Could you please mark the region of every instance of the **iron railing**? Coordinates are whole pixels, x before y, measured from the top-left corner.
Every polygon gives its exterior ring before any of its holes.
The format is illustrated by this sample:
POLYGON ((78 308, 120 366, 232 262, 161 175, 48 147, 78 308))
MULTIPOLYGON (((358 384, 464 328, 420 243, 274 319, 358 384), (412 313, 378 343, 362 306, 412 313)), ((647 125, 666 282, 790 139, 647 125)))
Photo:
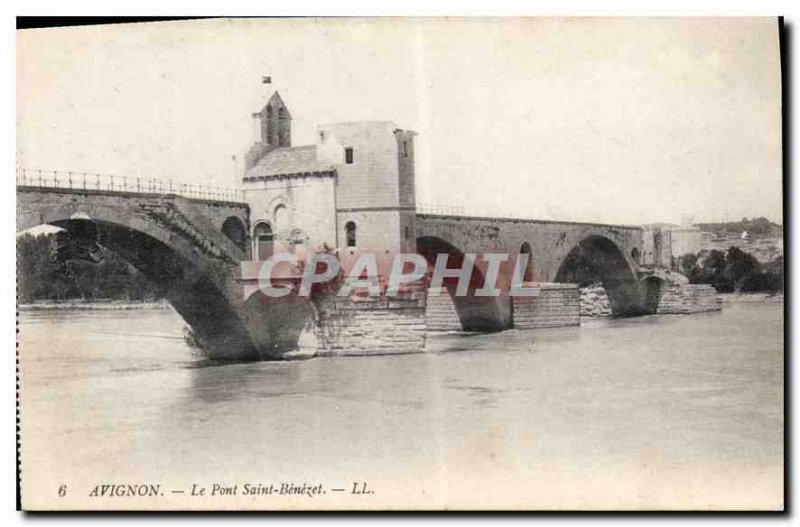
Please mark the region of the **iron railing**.
POLYGON ((17 186, 86 190, 109 191, 149 194, 170 194, 190 198, 217 201, 244 202, 244 194, 241 190, 175 182, 167 179, 101 174, 86 172, 31 169, 26 168, 17 168, 16 181, 17 186))
POLYGON ((416 211, 421 214, 443 215, 473 217, 487 217, 509 219, 519 219, 526 218, 506 209, 488 208, 467 212, 464 205, 422 203, 418 203, 416 207, 416 211))
POLYGON ((423 214, 452 215, 467 215, 464 207, 460 205, 444 204, 418 203, 416 207, 416 212, 423 214))

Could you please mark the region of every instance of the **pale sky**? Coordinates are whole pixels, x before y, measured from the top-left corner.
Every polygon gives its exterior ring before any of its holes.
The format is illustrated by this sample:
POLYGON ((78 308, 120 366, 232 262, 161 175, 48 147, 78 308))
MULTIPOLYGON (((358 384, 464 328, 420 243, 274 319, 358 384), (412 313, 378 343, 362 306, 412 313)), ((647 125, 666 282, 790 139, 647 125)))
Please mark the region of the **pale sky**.
POLYGON ((734 220, 760 215, 781 222, 781 118, 779 45, 776 19, 545 19, 213 20, 18 31, 18 166, 172 178, 178 181, 232 187, 238 179, 231 156, 240 157, 252 142, 251 113, 261 108, 272 90, 278 89, 293 115, 293 145, 312 144, 316 125, 335 121, 387 120, 417 132, 417 202, 458 205, 475 214, 507 213, 530 218, 627 223, 734 220), (272 86, 261 85, 263 75, 273 76, 272 86))

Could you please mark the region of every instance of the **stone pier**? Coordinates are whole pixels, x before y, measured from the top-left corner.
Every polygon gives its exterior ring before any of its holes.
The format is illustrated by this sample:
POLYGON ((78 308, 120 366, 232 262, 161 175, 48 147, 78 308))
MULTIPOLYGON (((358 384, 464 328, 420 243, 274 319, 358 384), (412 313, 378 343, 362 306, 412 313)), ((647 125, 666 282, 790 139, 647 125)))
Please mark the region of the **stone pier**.
MULTIPOLYGON (((580 299, 578 287, 572 284, 544 283, 526 283, 524 288, 534 288, 538 290, 535 296, 521 297, 512 297, 513 307, 513 327, 519 329, 532 329, 574 326, 580 324, 580 299)), ((428 293, 426 319, 428 331, 461 331, 462 329, 454 303, 446 291, 432 288, 428 293)))
MULTIPOLYGON (((666 284, 659 292, 659 298, 655 314, 688 314, 722 310, 722 300, 712 285, 680 283, 682 284, 666 284)), ((602 286, 596 285, 581 289, 581 317, 602 317, 611 316, 611 311, 609 307, 606 293, 602 286)))
POLYGON ((423 290, 410 292, 390 298, 352 295, 348 297, 331 297, 320 302, 318 306, 318 356, 357 356, 418 353, 425 352, 426 326, 425 312, 426 296, 423 290))
POLYGON ((722 299, 717 293, 713 286, 704 284, 682 284, 675 286, 668 286, 661 293, 656 313, 659 314, 687 314, 714 311, 718 311, 722 309, 722 299))
POLYGON ((539 288, 539 295, 527 297, 522 296, 512 297, 514 309, 513 316, 515 329, 533 329, 576 326, 580 324, 580 294, 577 285, 560 283, 532 283, 525 286, 539 288))

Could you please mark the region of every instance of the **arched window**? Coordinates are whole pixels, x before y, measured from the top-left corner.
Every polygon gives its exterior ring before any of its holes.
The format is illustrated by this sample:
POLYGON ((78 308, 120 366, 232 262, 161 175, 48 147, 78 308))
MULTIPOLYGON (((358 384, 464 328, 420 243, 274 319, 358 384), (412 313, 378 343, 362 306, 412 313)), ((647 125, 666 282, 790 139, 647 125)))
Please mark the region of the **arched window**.
POLYGON ((285 111, 282 107, 278 109, 278 119, 280 120, 284 120, 285 118, 285 111))
POLYGON ((631 258, 635 261, 633 262, 639 263, 640 259, 640 253, 638 249, 639 248, 634 247, 631 251, 631 258))
POLYGON ((273 253, 273 248, 274 236, 272 228, 268 222, 259 222, 254 226, 253 236, 255 245, 254 254, 255 259, 261 261, 269 259, 273 253))
POLYGON ((275 207, 273 215, 275 228, 275 232, 282 233, 289 229, 289 211, 285 204, 280 204, 275 207))
POLYGON ((356 237, 356 225, 354 221, 349 221, 345 224, 346 242, 346 247, 355 247, 357 238, 356 237))
POLYGON ((222 232, 241 249, 245 251, 247 238, 246 227, 244 223, 236 216, 231 216, 226 219, 222 227, 222 232))
POLYGON ((272 118, 273 114, 272 106, 268 105, 266 109, 267 111, 267 116, 268 118, 272 118))

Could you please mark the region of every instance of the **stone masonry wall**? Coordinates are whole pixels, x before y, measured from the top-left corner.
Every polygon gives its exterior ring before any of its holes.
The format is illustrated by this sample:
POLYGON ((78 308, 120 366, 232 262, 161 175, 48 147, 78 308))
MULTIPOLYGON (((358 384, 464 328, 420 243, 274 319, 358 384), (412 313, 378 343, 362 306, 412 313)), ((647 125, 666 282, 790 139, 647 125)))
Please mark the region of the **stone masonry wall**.
POLYGON ((580 295, 578 287, 573 284, 549 283, 539 283, 535 286, 540 287, 540 295, 530 297, 513 297, 514 312, 514 327, 518 329, 531 329, 575 326, 580 324, 580 295))
MULTIPOLYGON (((684 314, 722 310, 722 301, 713 286, 701 284, 675 284, 662 289, 656 314, 684 314)), ((594 285, 589 287, 581 289, 580 310, 581 316, 590 317, 610 316, 611 312, 605 290, 600 285, 594 285)))
POLYGON ((454 304, 447 291, 443 288, 430 288, 427 295, 426 322, 428 331, 461 331, 462 327, 454 304))
MULTIPOLYGON (((577 286, 571 284, 537 283, 535 284, 526 284, 526 288, 534 286, 540 289, 539 295, 531 297, 513 297, 513 311, 514 327, 520 329, 530 329, 552 327, 561 327, 579 325, 580 298, 577 286)), ((426 315, 427 329, 431 331, 461 331, 461 325, 454 304, 445 290, 430 289, 428 295, 426 315)))
POLYGON ((355 356, 418 353, 424 352, 426 331, 425 322, 425 293, 420 291, 393 298, 360 296, 342 297, 333 297, 322 302, 319 307, 319 325, 318 336, 320 343, 318 356, 355 356))
POLYGON ((717 293, 713 286, 702 284, 684 284, 677 286, 672 286, 665 288, 662 292, 657 309, 657 314, 685 314, 712 311, 717 311, 722 309, 722 299, 717 293))

